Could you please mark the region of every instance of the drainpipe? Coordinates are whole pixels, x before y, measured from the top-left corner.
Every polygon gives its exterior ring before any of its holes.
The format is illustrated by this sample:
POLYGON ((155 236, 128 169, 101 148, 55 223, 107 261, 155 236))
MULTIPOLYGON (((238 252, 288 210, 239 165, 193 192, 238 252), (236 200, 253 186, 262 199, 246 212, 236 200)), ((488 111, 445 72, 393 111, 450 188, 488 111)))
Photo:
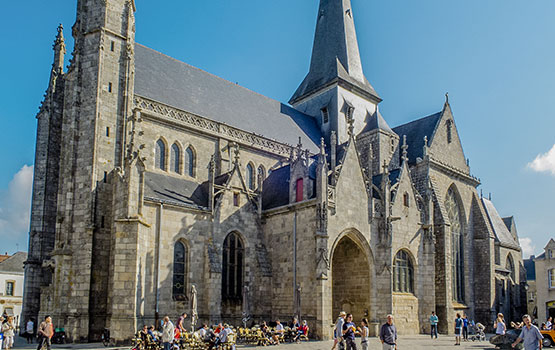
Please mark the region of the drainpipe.
POLYGON ((156 248, 156 259, 155 282, 156 289, 155 298, 155 323, 157 329, 159 325, 159 308, 160 288, 159 283, 160 277, 159 279, 160 269, 160 241, 161 233, 162 229, 163 203, 160 202, 157 215, 157 226, 155 242, 156 248))
POLYGON ((297 310, 296 311, 297 295, 297 212, 295 208, 294 214, 293 237, 293 292, 294 290, 293 297, 293 306, 294 310, 293 315, 297 310))

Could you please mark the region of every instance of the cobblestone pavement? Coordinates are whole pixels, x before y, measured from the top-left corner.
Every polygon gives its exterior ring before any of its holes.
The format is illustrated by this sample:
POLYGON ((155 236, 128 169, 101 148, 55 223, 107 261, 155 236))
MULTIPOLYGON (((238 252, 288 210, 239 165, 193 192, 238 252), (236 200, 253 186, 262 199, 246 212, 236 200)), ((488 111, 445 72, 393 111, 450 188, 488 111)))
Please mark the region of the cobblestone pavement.
MULTIPOLYGON (((441 336, 437 339, 431 340, 429 336, 421 335, 400 337, 398 344, 398 350, 451 349, 455 350, 470 349, 495 349, 488 341, 480 342, 462 342, 461 346, 454 346, 454 338, 450 336, 441 336)), ((332 341, 312 341, 296 344, 291 344, 287 343, 278 346, 258 347, 242 345, 238 345, 236 349, 255 350, 261 349, 274 350, 330 350, 333 343, 332 341)), ((132 347, 105 348, 99 343, 91 344, 75 344, 53 345, 51 349, 93 350, 128 350, 132 347)), ((14 350, 21 349, 36 349, 37 344, 27 345, 23 339, 18 339, 19 341, 14 348, 14 350)), ((381 344, 377 338, 371 338, 369 342, 369 350, 381 350, 381 344)), ((360 350, 360 340, 357 338, 357 348, 360 350)))

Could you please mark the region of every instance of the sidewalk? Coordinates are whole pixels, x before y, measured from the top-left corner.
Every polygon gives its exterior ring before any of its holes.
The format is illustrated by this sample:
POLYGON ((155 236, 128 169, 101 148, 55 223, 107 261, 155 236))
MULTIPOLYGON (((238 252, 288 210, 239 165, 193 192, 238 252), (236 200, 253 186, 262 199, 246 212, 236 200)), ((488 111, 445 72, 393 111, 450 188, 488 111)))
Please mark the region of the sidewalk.
MULTIPOLYGON (((410 336, 401 336, 398 342, 398 350, 415 350, 442 349, 451 349, 455 350, 470 349, 495 349, 488 341, 480 342, 462 342, 461 346, 454 347, 454 337, 450 336, 441 336, 437 339, 432 340, 428 335, 412 335, 410 336)), ((288 343, 277 346, 258 347, 245 345, 238 345, 236 349, 256 349, 279 350, 330 350, 334 341, 311 341, 297 344, 293 343, 288 343)), ((51 349, 93 350, 129 350, 132 346, 108 347, 104 347, 102 343, 88 343, 86 344, 62 344, 64 345, 53 344, 51 349)), ((14 349, 36 349, 37 344, 26 344, 25 338, 17 337, 14 349)), ((381 349, 381 344, 377 338, 369 338, 369 349, 381 349)), ((357 347, 360 350, 360 339, 357 337, 357 347)))

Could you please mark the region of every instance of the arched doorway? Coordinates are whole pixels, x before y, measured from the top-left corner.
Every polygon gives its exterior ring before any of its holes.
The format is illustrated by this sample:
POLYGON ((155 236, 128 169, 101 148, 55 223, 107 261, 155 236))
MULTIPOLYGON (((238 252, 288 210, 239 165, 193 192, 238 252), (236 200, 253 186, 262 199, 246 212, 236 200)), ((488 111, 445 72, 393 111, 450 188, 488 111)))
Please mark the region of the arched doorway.
POLYGON ((362 317, 369 317, 370 313, 370 272, 368 256, 360 246, 350 236, 344 236, 338 242, 333 252, 332 261, 332 321, 336 319, 340 311, 344 311, 353 314, 353 320, 358 323, 362 317))

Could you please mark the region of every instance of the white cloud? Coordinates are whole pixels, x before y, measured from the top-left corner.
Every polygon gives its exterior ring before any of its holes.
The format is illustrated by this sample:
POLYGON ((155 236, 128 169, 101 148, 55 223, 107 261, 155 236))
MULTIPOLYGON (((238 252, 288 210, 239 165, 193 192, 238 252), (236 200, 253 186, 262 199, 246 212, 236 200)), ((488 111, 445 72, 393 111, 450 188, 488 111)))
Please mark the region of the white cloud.
POLYGON ((555 145, 547 152, 542 154, 537 155, 535 159, 531 162, 527 164, 527 167, 537 172, 549 172, 555 176, 555 145))
POLYGON ((0 238, 5 242, 13 246, 17 243, 20 244, 20 249, 25 249, 26 236, 29 230, 30 214, 34 166, 24 165, 14 176, 8 185, 8 189, 0 189, 0 238))
POLYGON ((522 249, 523 258, 527 260, 530 256, 535 254, 535 250, 536 248, 534 244, 532 243, 532 239, 527 237, 523 237, 518 239, 522 249))

